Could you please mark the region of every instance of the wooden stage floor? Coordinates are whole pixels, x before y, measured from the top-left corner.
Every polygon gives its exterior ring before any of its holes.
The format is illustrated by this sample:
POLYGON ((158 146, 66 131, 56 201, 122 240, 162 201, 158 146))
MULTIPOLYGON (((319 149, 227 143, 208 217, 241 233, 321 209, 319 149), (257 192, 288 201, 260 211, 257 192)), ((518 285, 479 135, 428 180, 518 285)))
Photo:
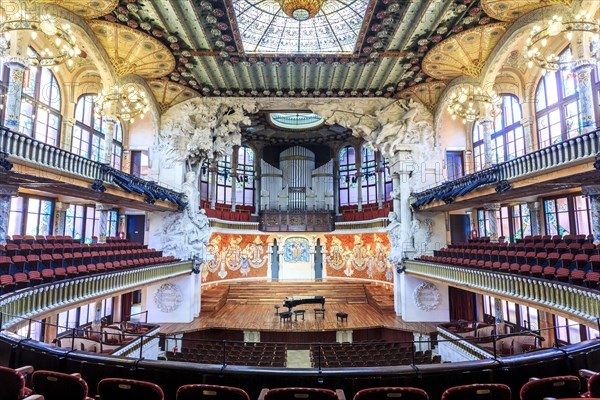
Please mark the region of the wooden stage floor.
MULTIPOLYGON (((281 322, 279 316, 276 316, 273 305, 257 304, 235 304, 227 303, 217 312, 204 312, 190 323, 161 323, 161 333, 168 334, 174 334, 197 331, 211 328, 222 329, 263 331, 296 332, 353 330, 371 328, 384 328, 397 329, 419 333, 429 333, 435 331, 438 323, 429 322, 425 323, 411 322, 405 322, 393 313, 387 313, 383 314, 368 304, 332 304, 326 305, 325 320, 321 316, 315 317, 313 309, 319 306, 315 304, 308 304, 296 307, 295 309, 305 309, 306 313, 304 321, 300 317, 298 321, 286 322, 281 322), (338 322, 336 316, 337 311, 348 313, 347 322, 338 322)), ((280 311, 288 310, 282 307, 280 311)))

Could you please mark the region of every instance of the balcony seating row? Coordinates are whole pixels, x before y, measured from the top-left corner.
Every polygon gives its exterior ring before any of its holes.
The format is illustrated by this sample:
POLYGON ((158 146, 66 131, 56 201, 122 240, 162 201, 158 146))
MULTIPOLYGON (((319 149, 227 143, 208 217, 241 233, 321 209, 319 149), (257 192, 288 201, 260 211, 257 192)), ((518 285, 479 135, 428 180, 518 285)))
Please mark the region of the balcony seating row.
POLYGON ((36 243, 32 244, 23 243, 19 244, 10 243, 5 245, 0 245, 0 255, 11 256, 19 255, 26 256, 30 254, 37 254, 39 255, 45 253, 49 254, 58 253, 69 253, 91 251, 106 251, 129 250, 133 250, 146 248, 147 246, 139 243, 127 242, 123 242, 119 243, 85 244, 74 243, 58 244, 45 243, 43 244, 36 243))
MULTIPOLYGON (((21 235, 12 235, 6 239, 6 242, 10 244, 20 244, 25 243, 30 245, 35 243, 42 244, 48 243, 53 244, 70 244, 81 243, 83 239, 75 239, 71 236, 49 235, 45 236, 21 235)), ((128 240, 120 237, 107 237, 106 240, 107 243, 121 243, 128 242, 128 240)), ((92 243, 98 243, 98 237, 94 236, 92 238, 92 243)))
POLYGON ((87 264, 102 263, 118 261, 126 261, 147 258, 158 258, 162 257, 162 251, 158 251, 154 249, 139 249, 120 250, 114 251, 100 251, 66 253, 52 253, 32 254, 25 256, 21 255, 7 256, 0 256, 0 274, 14 274, 18 272, 27 273, 31 271, 40 271, 45 268, 52 269, 62 267, 76 266, 82 264, 87 264))
POLYGON ((412 346, 408 346, 404 343, 378 343, 372 344, 332 345, 323 344, 319 346, 311 346, 310 348, 313 367, 318 367, 319 363, 324 367, 330 368, 349 367, 362 367, 383 366, 432 364, 441 362, 441 356, 432 354, 432 350, 418 351, 414 351, 412 346))
MULTIPOLYGON (((4 398, 11 400, 22 399, 27 396, 27 400, 41 399, 54 400, 90 400, 88 385, 80 374, 68 374, 42 370, 34 372, 31 377, 31 389, 27 388, 25 374, 33 371, 32 367, 23 367, 16 370, 0 366, 0 379, 3 383, 4 398)), ((555 398, 600 397, 600 373, 584 370, 579 373, 587 379, 587 392, 580 393, 581 384, 579 378, 571 375, 542 378, 532 378, 520 388, 519 394, 520 400, 537 400, 550 397, 555 398)), ((133 399, 156 400, 164 400, 164 392, 158 385, 145 381, 117 378, 104 378, 97 385, 97 400, 128 400, 133 399)), ((472 400, 476 399, 511 400, 511 390, 507 385, 496 383, 483 383, 451 387, 442 394, 441 400, 472 400)), ((204 384, 191 384, 178 387, 175 400, 210 399, 250 400, 249 395, 242 389, 233 387, 204 384)), ((262 389, 258 400, 286 400, 291 399, 326 400, 345 400, 344 391, 339 389, 335 391, 322 388, 286 388, 262 389)), ((427 392, 423 389, 408 387, 374 387, 360 390, 353 396, 353 400, 376 400, 392 398, 401 398, 405 400, 430 400, 427 392)))
POLYGON ((231 343, 227 343, 224 350, 223 343, 201 342, 192 347, 183 347, 181 352, 168 352, 167 355, 168 360, 212 364, 220 364, 224 362, 231 365, 265 366, 266 367, 285 367, 286 363, 286 353, 287 347, 283 344, 255 343, 251 344, 231 343))
POLYGON ((35 286, 39 284, 63 280, 69 278, 74 278, 98 273, 113 272, 125 269, 159 264, 178 261, 174 256, 166 256, 164 257, 136 258, 127 260, 92 264, 82 265, 72 265, 65 267, 45 268, 40 271, 34 270, 27 272, 17 272, 11 275, 7 274, 0 275, 0 294, 5 294, 16 290, 35 286))
POLYGON ((392 201, 388 201, 384 202, 382 208, 380 209, 377 203, 371 204, 366 204, 362 206, 362 211, 358 211, 358 205, 354 205, 340 206, 339 211, 342 215, 344 221, 354 221, 369 220, 379 218, 386 218, 392 209, 392 201))
POLYGON ((523 239, 517 239, 516 243, 507 242, 504 237, 499 237, 498 241, 491 242, 489 237, 484 237, 470 240, 467 242, 459 242, 448 245, 449 248, 480 249, 496 248, 501 249, 529 248, 540 247, 564 245, 568 246, 572 244, 578 244, 583 246, 585 244, 591 244, 595 241, 593 235, 567 235, 563 236, 557 235, 552 236, 547 235, 545 236, 527 236, 523 239))

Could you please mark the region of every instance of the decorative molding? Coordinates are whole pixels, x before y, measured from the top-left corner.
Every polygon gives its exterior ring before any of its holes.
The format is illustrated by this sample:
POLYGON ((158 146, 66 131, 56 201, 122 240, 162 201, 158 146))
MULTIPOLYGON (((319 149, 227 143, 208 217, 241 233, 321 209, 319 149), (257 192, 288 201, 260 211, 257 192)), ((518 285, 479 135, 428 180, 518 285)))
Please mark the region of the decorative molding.
POLYGON ((177 285, 173 283, 165 283, 160 286, 154 296, 154 302, 158 309, 164 313, 172 313, 178 309, 183 300, 182 296, 181 291, 177 285))
POLYGON ((429 282, 423 282, 418 286, 414 289, 413 296, 414 302, 418 309, 422 310, 427 312, 435 310, 439 307, 440 303, 440 294, 438 289, 433 283, 429 282))

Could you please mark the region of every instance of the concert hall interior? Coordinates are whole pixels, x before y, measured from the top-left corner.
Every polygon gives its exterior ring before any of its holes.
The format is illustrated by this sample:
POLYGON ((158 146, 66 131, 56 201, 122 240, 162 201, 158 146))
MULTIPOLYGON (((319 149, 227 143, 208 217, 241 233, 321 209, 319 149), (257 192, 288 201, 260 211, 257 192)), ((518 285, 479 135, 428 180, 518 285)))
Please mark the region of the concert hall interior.
POLYGON ((15 399, 66 398, 185 400, 194 397, 257 399, 491 399, 600 398, 600 1, 594 0, 1 0, 0 9, 0 386, 15 399))

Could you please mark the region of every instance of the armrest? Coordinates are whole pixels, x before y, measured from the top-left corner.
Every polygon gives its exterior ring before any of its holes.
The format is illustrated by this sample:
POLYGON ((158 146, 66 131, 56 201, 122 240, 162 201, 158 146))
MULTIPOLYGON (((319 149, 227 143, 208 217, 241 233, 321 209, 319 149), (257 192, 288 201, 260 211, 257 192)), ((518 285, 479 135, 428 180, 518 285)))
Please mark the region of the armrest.
POLYGON ((31 395, 21 400, 44 400, 44 397, 41 395, 37 395, 31 395))
POLYGON ((81 378, 81 373, 72 373, 69 375, 74 376, 81 378))
POLYGON ((531 377, 530 379, 529 377, 529 381, 536 381, 540 379, 541 378, 535 377, 531 377))
POLYGON ((16 368, 15 370, 22 374, 30 374, 34 371, 34 367, 32 366, 22 366, 24 367, 16 368))
POLYGON ((597 372, 587 369, 580 369, 579 372, 579 374, 581 377, 588 378, 596 374, 597 372))
POLYGON ((336 389, 336 393, 338 400, 346 400, 345 394, 343 390, 341 389, 336 389))
POLYGON ((269 390, 268 388, 263 388, 260 393, 258 399, 259 400, 264 400, 264 398, 266 394, 269 390))

